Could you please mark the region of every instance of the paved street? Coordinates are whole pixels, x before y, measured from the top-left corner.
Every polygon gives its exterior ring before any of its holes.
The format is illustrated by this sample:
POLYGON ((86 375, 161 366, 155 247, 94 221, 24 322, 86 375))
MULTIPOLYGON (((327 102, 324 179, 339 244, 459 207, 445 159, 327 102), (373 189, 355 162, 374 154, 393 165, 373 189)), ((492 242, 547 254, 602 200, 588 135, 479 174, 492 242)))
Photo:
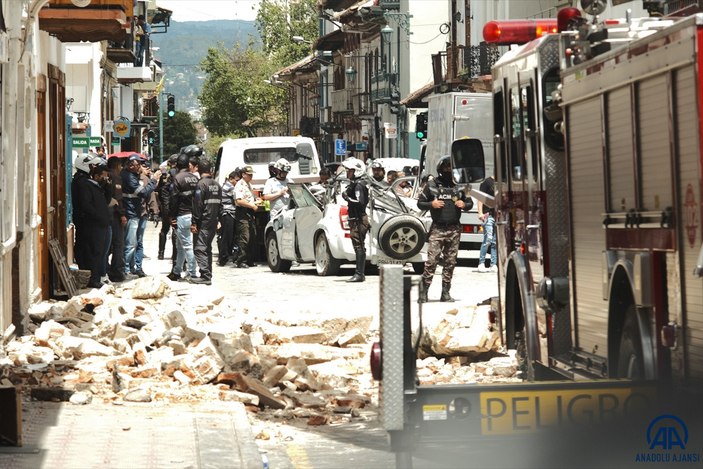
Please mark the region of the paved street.
MULTIPOLYGON (((216 401, 182 404, 111 404, 96 400, 84 407, 66 403, 24 401, 24 447, 0 450, 0 467, 17 468, 73 468, 96 467, 164 468, 168 467, 219 468, 263 468, 260 452, 265 455, 270 468, 336 468, 348 466, 374 468, 394 467, 394 455, 389 452, 386 436, 372 407, 361 410, 359 415, 348 422, 334 422, 319 426, 309 426, 305 418, 289 420, 273 417, 269 410, 258 415, 246 412, 241 404, 216 401)), ((340 275, 335 277, 318 277, 312 265, 296 266, 287 274, 273 274, 265 264, 247 269, 215 266, 213 286, 196 286, 182 281, 173 285, 182 295, 222 295, 244 313, 275 313, 283 325, 333 316, 373 316, 371 331, 378 328, 379 280, 376 269, 371 270, 365 283, 349 284, 344 281, 352 275, 353 265, 344 266, 340 275)), ((437 301, 441 288, 441 279, 437 277, 430 292, 431 301, 424 307, 425 314, 441 313, 451 307, 475 304, 495 294, 497 289, 494 275, 478 273, 462 262, 455 272, 453 295, 459 301, 451 305, 437 301)), ((158 229, 150 222, 145 239, 146 258, 143 269, 150 275, 166 275, 170 270, 171 260, 156 260, 158 229)), ((432 467, 419 459, 415 467, 432 467)), ((165 253, 170 257, 170 245, 165 253)))

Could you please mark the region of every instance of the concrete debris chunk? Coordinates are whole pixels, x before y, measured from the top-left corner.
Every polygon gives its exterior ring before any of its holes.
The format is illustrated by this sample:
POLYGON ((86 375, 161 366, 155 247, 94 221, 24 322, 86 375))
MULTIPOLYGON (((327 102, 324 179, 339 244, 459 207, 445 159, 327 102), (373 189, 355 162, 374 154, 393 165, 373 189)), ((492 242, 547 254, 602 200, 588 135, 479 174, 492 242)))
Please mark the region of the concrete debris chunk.
POLYGON ((164 297, 169 292, 169 287, 166 282, 158 277, 152 276, 147 276, 136 280, 133 285, 131 297, 135 299, 156 299, 164 297))
POLYGON ((262 382, 254 378, 248 377, 242 374, 236 373, 235 378, 236 386, 239 391, 255 395, 259 397, 261 406, 276 409, 282 409, 286 407, 285 402, 281 399, 277 398, 262 382))

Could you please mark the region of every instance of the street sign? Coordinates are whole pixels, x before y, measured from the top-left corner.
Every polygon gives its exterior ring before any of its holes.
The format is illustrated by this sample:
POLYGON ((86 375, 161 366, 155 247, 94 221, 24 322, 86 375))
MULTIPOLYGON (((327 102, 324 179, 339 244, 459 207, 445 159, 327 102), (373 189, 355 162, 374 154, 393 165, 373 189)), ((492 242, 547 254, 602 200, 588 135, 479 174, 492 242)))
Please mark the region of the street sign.
POLYGON ((346 140, 342 139, 336 139, 335 142, 335 155, 340 156, 338 155, 345 156, 346 154, 347 148, 346 144, 346 140))
POLYGON ((75 148, 88 148, 89 144, 89 137, 73 137, 72 142, 72 146, 75 148))

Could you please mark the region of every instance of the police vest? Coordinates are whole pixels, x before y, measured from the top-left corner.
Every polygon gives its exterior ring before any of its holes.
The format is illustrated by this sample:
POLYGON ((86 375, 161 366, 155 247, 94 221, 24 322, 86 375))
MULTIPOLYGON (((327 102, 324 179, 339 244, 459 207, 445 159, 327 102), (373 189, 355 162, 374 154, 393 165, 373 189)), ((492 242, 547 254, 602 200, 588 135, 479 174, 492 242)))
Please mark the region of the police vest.
POLYGON ((441 209, 431 210, 431 213, 433 221, 440 224, 458 224, 462 211, 455 206, 455 202, 462 199, 462 192, 455 187, 447 187, 436 184, 433 184, 430 188, 430 192, 434 197, 435 199, 443 201, 444 205, 441 209))

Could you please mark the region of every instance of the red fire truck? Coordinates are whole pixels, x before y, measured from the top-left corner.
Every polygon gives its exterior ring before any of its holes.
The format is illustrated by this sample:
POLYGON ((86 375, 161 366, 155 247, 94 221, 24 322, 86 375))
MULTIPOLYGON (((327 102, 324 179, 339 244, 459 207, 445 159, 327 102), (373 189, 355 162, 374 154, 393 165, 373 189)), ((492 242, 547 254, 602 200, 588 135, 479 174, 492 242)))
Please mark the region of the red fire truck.
MULTIPOLYGON (((659 458, 689 456, 659 451, 648 432, 665 418, 696 425, 695 435, 701 431, 700 394, 703 383, 703 258, 701 227, 703 174, 703 15, 672 19, 625 19, 589 23, 574 9, 566 9, 558 19, 560 32, 537 37, 536 30, 552 32, 552 24, 495 22, 491 26, 495 40, 527 34, 526 43, 507 52, 493 67, 496 192, 495 196, 500 294, 494 306, 505 345, 516 350, 527 382, 521 384, 420 386, 415 379, 415 345, 410 332, 417 330, 412 281, 390 267, 381 271, 380 341, 372 351, 372 371, 380 383, 379 406, 384 427, 389 433, 398 467, 411 467, 416 456, 435 442, 454 442, 452 448, 471 446, 472 463, 489 465, 507 454, 502 447, 508 440, 517 459, 499 459, 501 464, 532 464, 521 457, 530 453, 534 467, 564 467, 576 461, 583 465, 626 466, 659 458), (633 426, 610 425, 610 418, 634 413, 644 420, 633 426), (547 437, 523 440, 514 437, 549 428, 547 437), (562 431, 564 422, 589 422, 574 432, 562 431), (602 460, 589 459, 593 447, 608 456, 602 460), (491 452, 485 461, 475 456, 482 448, 491 452), (650 385, 657 388, 658 399, 649 401, 650 385)), ((452 148, 455 170, 463 169, 455 158, 476 162, 470 142, 463 142, 464 150, 452 148)), ((673 423, 661 432, 672 435, 688 428, 673 423)))
POLYGON ((703 123, 703 16, 674 19, 613 20, 594 26, 572 14, 575 30, 546 35, 506 54, 493 68, 494 124, 496 143, 496 213, 502 318, 508 347, 517 349, 529 379, 549 369, 567 377, 663 379, 700 388, 703 383, 703 285, 698 259, 701 252, 701 201, 703 154, 701 135, 703 123))

